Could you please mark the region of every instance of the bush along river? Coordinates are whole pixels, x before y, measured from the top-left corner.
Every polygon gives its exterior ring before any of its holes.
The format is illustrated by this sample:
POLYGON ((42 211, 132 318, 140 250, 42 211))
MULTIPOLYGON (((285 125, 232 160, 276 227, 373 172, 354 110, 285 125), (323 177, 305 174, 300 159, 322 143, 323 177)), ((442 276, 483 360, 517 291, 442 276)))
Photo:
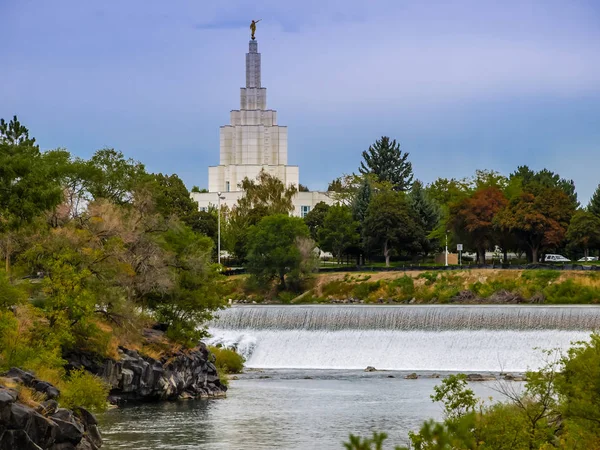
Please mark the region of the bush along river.
POLYGON ((587 340, 591 331, 600 328, 600 308, 584 306, 429 306, 241 306, 222 311, 212 323, 210 344, 236 348, 246 359, 246 372, 231 381, 227 399, 185 401, 139 405, 112 410, 98 416, 106 448, 189 449, 340 449, 350 433, 366 435, 384 429, 390 436, 390 442, 406 442, 408 431, 415 430, 428 418, 441 419, 441 406, 430 401, 433 388, 446 374, 460 372, 470 373, 471 387, 480 398, 503 400, 497 391, 499 383, 517 383, 524 370, 541 368, 545 360, 540 349, 568 348, 572 341, 587 340), (364 371, 367 366, 377 370, 364 371))

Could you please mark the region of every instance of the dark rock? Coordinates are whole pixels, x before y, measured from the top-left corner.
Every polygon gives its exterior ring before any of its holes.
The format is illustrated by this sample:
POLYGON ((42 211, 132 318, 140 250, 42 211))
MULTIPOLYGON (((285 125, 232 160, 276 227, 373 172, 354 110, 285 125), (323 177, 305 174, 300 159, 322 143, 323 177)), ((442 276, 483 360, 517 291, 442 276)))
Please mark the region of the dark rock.
POLYGON ((90 442, 95 448, 99 448, 102 446, 103 442, 101 435, 97 426, 98 425, 90 425, 86 430, 86 440, 90 442))
MULTIPOLYGON (((91 358, 83 355, 75 354, 68 356, 69 363, 75 367, 82 367, 98 375, 111 386, 109 398, 110 403, 119 405, 131 402, 167 400, 175 400, 186 393, 194 397, 207 397, 224 396, 227 388, 220 383, 217 370, 213 363, 215 358, 208 350, 205 344, 201 343, 198 347, 186 352, 177 352, 157 360, 149 357, 141 356, 138 352, 124 348, 119 348, 121 360, 105 359, 100 366, 96 367, 97 362, 91 358), (89 369, 85 364, 90 364, 89 369)), ((146 333, 158 340, 165 338, 159 330, 147 330, 146 333)))
POLYGON ((417 374, 416 373, 412 373, 410 374, 405 376, 404 379, 417 379, 419 378, 417 374))
POLYGON ((58 409, 58 404, 56 400, 48 400, 41 403, 37 411, 46 416, 56 413, 58 409))
POLYGON ((69 442, 62 442, 64 443, 59 443, 54 445, 50 450, 77 450, 81 447, 77 446, 77 447, 71 443, 69 442))
POLYGON ((58 432, 56 438, 56 443, 63 443, 67 442, 76 445, 83 439, 84 428, 80 425, 73 421, 67 421, 52 417, 52 421, 58 426, 58 432))
POLYGON ((387 375, 387 378, 397 378, 393 375, 387 375))
POLYGON ((33 442, 28 435, 25 430, 21 429, 10 429, 4 431, 0 437, 0 450, 44 450, 33 442))
POLYGON ((377 369, 372 366, 368 366, 363 370, 366 372, 373 372, 377 370, 377 369))
POLYGON ((50 416, 53 419, 59 419, 65 421, 72 421, 73 419, 73 412, 67 409, 63 408, 59 408, 57 411, 50 416))
POLYGON ((93 425, 98 425, 98 423, 96 417, 90 412, 86 409, 82 407, 77 407, 74 409, 74 413, 79 420, 87 427, 93 425))
POLYGON ((43 381, 35 381, 32 386, 36 391, 40 392, 45 394, 48 399, 54 399, 60 397, 60 391, 51 384, 47 382, 43 381))
POLYGON ((509 381, 514 381, 519 382, 526 381, 526 379, 525 377, 520 375, 504 374, 503 379, 509 381))
POLYGON ((7 372, 3 376, 10 378, 14 378, 20 381, 27 386, 31 386, 35 379, 34 375, 28 372, 22 370, 18 368, 13 367, 7 372))
POLYGON ((477 382, 486 381, 492 381, 496 380, 495 376, 491 375, 485 375, 474 373, 467 375, 467 381, 477 382))
POLYGON ((512 304, 517 304, 525 302, 525 299, 518 294, 505 290, 499 290, 491 295, 488 299, 489 303, 512 304))
POLYGON ((29 423, 25 431, 26 431, 31 440, 39 446, 44 449, 50 448, 54 444, 59 430, 56 424, 42 415, 36 412, 34 412, 31 416, 29 423))
POLYGON ((17 392, 7 389, 3 388, 0 391, 0 425, 8 423, 11 417, 11 405, 16 401, 17 397, 17 392))
POLYGON ((478 302, 479 299, 477 295, 475 295, 472 291, 468 290, 462 290, 451 299, 452 302, 459 303, 474 303, 478 302))
POLYGON ((12 403, 10 407, 11 416, 8 424, 10 429, 26 429, 32 416, 35 412, 33 409, 25 405, 18 403, 12 403))

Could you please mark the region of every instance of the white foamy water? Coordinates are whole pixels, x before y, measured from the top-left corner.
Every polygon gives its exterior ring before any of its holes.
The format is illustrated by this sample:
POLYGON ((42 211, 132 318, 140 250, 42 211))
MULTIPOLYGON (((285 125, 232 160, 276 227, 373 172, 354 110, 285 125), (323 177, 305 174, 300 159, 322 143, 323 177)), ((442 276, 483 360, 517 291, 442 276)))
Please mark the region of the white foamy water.
POLYGON ((539 368, 544 362, 541 349, 567 349, 573 341, 586 340, 591 331, 600 328, 600 307, 486 306, 337 306, 303 306, 299 307, 271 306, 237 307, 224 311, 211 325, 209 343, 236 348, 246 359, 246 368, 362 369, 368 366, 390 370, 438 371, 521 371, 539 368))

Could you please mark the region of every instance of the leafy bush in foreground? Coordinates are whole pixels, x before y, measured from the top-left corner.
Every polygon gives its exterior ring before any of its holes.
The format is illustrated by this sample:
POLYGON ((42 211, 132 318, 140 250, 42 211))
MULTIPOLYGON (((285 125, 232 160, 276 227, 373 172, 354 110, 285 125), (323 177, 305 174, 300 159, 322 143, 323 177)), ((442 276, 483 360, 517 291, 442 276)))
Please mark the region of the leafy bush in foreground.
MULTIPOLYGON (((435 390, 432 400, 443 402, 445 417, 442 422, 426 421, 417 433, 409 432, 410 447, 396 447, 397 450, 543 450, 558 448, 568 450, 600 448, 600 389, 600 335, 592 334, 590 342, 578 342, 563 356, 554 351, 545 352, 547 363, 541 370, 527 373, 527 381, 523 392, 518 392, 510 384, 500 385, 499 391, 507 397, 507 402, 485 405, 473 396, 473 392, 468 389, 465 377, 461 374, 449 376, 435 390)), ((344 444, 346 450, 382 450, 386 435, 374 433, 372 440, 351 435, 349 442, 344 444)))

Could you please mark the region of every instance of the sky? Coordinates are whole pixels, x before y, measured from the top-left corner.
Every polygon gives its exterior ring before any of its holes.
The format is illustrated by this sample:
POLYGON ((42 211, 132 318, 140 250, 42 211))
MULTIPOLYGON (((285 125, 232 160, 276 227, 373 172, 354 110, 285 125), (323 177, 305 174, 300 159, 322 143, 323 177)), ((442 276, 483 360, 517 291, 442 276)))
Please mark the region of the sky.
POLYGON ((8 119, 17 114, 43 149, 66 148, 73 154, 85 158, 108 146, 144 163, 150 172, 177 173, 188 186, 208 187, 208 166, 219 164, 219 127, 229 123, 229 110, 239 109, 239 88, 245 84, 245 54, 248 50, 250 20, 259 19, 256 36, 262 57, 262 85, 267 88, 268 107, 278 111, 278 124, 288 126, 289 164, 300 165, 300 182, 313 190, 325 189, 333 178, 357 171, 363 150, 383 135, 395 138, 410 155, 416 178, 429 183, 439 177, 460 178, 473 175, 476 169, 491 169, 508 174, 523 164, 537 170, 547 168, 575 181, 580 201, 585 205, 600 181, 600 0, 506 0, 501 2, 481 0, 303 0, 169 0, 0 0, 0 117, 8 119))

